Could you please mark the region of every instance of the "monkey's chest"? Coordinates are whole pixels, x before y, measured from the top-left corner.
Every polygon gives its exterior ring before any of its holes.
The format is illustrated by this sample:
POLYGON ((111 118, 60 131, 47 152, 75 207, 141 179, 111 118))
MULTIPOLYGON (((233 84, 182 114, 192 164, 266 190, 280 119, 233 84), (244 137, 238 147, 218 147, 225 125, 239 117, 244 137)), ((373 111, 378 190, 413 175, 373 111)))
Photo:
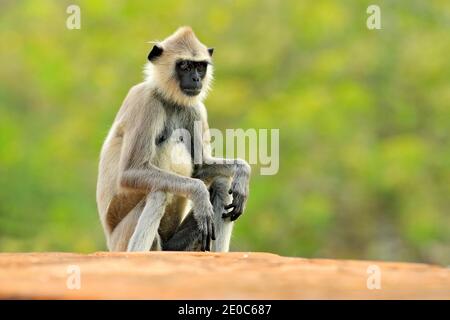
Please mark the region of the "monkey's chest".
POLYGON ((191 156, 189 151, 186 147, 184 143, 170 141, 162 146, 157 165, 159 168, 185 176, 192 176, 193 165, 191 156))
POLYGON ((167 118, 162 129, 156 138, 155 143, 157 150, 157 166, 164 170, 176 173, 185 176, 192 176, 193 168, 193 160, 195 157, 195 152, 201 152, 200 148, 196 148, 195 139, 198 139, 195 134, 196 122, 199 119, 196 113, 189 109, 174 109, 170 110, 167 114, 167 118))
POLYGON ((187 134, 189 132, 182 128, 166 128, 158 137, 156 143, 157 153, 157 162, 156 164, 159 168, 185 176, 191 176, 193 169, 193 163, 189 138, 187 134))

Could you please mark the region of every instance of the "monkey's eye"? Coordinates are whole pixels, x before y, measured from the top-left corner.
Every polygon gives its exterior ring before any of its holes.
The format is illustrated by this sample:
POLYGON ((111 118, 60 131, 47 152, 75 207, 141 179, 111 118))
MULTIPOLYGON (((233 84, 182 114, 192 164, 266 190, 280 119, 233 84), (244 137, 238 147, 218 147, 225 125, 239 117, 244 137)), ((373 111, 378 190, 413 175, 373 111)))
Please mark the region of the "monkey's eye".
POLYGON ((190 67, 188 62, 186 61, 181 61, 179 64, 179 66, 180 70, 185 71, 189 71, 190 67))
POLYGON ((198 72, 200 73, 204 73, 205 72, 207 67, 207 63, 205 62, 199 62, 196 67, 198 72))

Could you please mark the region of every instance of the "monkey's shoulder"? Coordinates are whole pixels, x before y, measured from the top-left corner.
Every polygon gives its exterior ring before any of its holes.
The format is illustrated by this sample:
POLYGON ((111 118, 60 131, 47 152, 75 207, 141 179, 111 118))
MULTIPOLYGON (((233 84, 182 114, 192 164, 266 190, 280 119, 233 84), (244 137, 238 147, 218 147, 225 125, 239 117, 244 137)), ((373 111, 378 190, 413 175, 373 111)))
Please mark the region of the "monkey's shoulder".
POLYGON ((119 119, 128 113, 138 111, 137 109, 142 108, 142 106, 145 102, 146 92, 150 89, 142 82, 131 87, 128 92, 117 115, 119 119))
POLYGON ((131 87, 115 119, 116 124, 126 130, 132 128, 136 128, 141 126, 158 127, 158 123, 163 123, 165 112, 162 104, 153 97, 153 88, 146 83, 143 82, 131 87))

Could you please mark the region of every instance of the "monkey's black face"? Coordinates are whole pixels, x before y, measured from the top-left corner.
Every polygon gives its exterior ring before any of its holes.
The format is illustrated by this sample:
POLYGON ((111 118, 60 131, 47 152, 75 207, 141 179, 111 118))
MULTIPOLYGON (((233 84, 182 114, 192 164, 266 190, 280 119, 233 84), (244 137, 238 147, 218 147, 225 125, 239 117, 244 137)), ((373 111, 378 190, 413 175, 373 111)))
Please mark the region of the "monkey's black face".
POLYGON ((176 63, 176 72, 178 79, 180 87, 183 93, 189 96, 196 96, 201 92, 203 79, 205 78, 208 65, 208 62, 204 61, 199 61, 181 60, 176 63))

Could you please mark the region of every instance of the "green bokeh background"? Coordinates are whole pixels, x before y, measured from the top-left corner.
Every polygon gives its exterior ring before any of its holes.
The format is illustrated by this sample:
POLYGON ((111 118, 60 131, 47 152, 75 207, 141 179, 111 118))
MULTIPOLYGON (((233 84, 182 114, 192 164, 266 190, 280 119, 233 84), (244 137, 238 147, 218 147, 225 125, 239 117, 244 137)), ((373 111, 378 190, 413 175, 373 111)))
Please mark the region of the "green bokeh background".
POLYGON ((150 47, 147 41, 164 38, 181 25, 191 25, 204 43, 215 48, 216 79, 213 90, 206 102, 211 126, 215 128, 280 128, 280 170, 276 176, 260 176, 258 166, 254 166, 247 211, 236 224, 232 244, 233 250, 267 251, 292 256, 354 259, 374 259, 450 263, 450 159, 449 138, 450 116, 450 2, 446 0, 378 1, 267 1, 25 1, 1 0, 0 8, 0 251, 66 251, 89 252, 106 249, 103 233, 97 216, 95 190, 99 150, 115 115, 129 88, 142 80, 142 68, 150 47), (381 8, 382 30, 368 31, 366 7, 377 3, 381 8), (70 3, 81 6, 81 30, 68 30, 66 8, 70 3))

